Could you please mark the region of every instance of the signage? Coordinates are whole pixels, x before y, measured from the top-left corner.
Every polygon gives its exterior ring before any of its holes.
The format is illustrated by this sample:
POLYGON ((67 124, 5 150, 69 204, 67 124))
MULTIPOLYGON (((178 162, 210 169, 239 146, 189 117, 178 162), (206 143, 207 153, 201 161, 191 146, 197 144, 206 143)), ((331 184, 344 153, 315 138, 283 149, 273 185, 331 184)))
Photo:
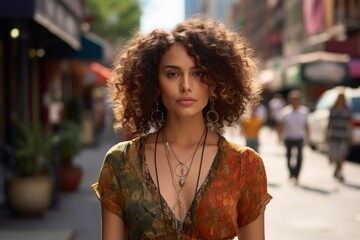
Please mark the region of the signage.
POLYGON ((334 62, 315 62, 311 63, 305 64, 304 63, 303 70, 304 77, 308 79, 308 82, 321 82, 335 84, 341 83, 347 76, 347 69, 346 64, 334 62))

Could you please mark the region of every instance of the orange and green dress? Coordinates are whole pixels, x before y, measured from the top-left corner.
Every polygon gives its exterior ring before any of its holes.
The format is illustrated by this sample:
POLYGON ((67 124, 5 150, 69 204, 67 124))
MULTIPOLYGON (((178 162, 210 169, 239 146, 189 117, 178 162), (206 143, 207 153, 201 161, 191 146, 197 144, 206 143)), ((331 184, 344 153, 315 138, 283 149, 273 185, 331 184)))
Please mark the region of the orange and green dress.
POLYGON ((128 225, 128 239, 233 239, 237 234, 238 229, 254 221, 259 215, 262 208, 273 198, 268 194, 266 173, 262 159, 256 152, 249 148, 231 142, 220 136, 218 144, 218 150, 208 174, 199 189, 186 216, 181 231, 176 225, 177 220, 170 207, 159 193, 156 185, 151 177, 145 161, 145 146, 147 135, 129 141, 118 143, 109 150, 105 157, 97 182, 92 186, 98 198, 107 209, 117 215, 128 225))

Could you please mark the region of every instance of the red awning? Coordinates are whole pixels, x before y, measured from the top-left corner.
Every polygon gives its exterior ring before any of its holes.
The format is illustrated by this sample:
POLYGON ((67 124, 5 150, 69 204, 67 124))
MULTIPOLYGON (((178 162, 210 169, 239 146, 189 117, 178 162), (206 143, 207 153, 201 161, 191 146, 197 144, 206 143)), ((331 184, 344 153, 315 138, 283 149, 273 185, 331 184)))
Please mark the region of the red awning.
POLYGON ((95 74, 95 80, 94 85, 105 85, 107 84, 107 80, 110 78, 111 74, 110 69, 96 62, 92 62, 89 66, 89 70, 95 74))

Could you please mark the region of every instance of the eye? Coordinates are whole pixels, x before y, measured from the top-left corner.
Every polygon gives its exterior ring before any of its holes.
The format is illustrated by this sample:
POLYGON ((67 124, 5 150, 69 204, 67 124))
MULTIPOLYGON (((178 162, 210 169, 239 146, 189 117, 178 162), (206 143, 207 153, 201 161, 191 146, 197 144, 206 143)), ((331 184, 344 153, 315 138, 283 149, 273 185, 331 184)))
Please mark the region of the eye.
POLYGON ((206 71, 202 70, 198 70, 194 72, 193 75, 194 76, 201 79, 205 77, 206 75, 206 71))
POLYGON ((167 77, 172 78, 179 76, 180 75, 176 72, 174 71, 170 71, 166 73, 167 77))

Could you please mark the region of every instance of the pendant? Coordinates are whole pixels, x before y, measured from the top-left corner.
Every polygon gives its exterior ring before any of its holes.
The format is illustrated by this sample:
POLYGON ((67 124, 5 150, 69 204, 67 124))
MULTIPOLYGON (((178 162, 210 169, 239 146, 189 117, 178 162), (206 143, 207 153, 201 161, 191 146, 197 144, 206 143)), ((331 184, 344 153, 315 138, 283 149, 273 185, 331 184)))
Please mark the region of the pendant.
POLYGON ((178 214, 179 222, 182 223, 184 219, 185 215, 184 208, 184 206, 180 199, 178 199, 176 205, 178 208, 178 214))
POLYGON ((181 177, 179 181, 180 188, 181 187, 183 187, 186 183, 185 177, 181 177))

